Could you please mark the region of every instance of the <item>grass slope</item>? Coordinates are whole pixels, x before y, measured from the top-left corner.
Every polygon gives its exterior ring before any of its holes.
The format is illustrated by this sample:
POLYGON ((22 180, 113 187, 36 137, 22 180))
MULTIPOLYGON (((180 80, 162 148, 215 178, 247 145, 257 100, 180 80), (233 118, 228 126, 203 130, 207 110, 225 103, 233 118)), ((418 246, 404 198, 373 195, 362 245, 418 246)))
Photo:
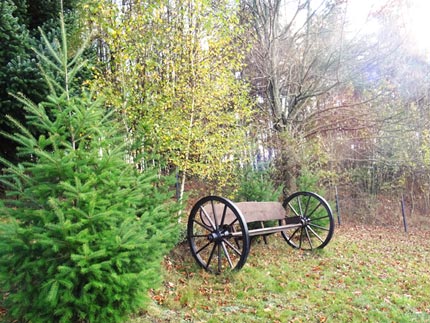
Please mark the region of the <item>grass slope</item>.
POLYGON ((291 249, 278 234, 269 237, 269 244, 259 243, 253 244, 247 263, 241 271, 232 274, 212 275, 201 270, 195 265, 186 245, 178 246, 165 261, 165 280, 163 288, 152 291, 152 303, 146 311, 130 319, 129 323, 184 322, 378 322, 430 322, 430 232, 415 232, 406 234, 399 230, 374 227, 341 227, 336 229, 334 238, 324 250, 312 253, 307 253, 291 249))

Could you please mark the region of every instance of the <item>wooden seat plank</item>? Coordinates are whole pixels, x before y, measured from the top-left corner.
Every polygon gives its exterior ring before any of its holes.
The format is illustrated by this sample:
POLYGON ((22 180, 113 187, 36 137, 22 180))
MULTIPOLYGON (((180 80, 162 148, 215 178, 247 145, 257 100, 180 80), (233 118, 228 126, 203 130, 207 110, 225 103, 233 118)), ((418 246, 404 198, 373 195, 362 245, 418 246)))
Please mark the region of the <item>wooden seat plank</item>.
MULTIPOLYGON (((245 219, 247 223, 262 221, 281 220, 285 218, 286 214, 285 210, 280 202, 237 202, 239 203, 234 203, 241 212, 245 219)), ((215 213, 217 216, 217 222, 220 223, 223 215, 224 209, 224 204, 214 204, 215 213)), ((224 219, 224 223, 230 223, 234 221, 235 217, 233 213, 230 209, 227 209, 224 219)), ((213 212, 212 207, 205 207, 205 211, 211 218, 213 221, 213 212)))

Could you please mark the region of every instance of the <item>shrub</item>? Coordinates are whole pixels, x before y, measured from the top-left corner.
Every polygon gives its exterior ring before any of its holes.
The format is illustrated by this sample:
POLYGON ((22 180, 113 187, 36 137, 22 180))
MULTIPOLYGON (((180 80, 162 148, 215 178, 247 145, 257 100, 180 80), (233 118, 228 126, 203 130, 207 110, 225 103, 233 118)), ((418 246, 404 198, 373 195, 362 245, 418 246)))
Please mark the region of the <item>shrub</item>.
POLYGON ((297 189, 300 191, 320 191, 319 186, 318 184, 320 180, 320 178, 319 174, 311 171, 306 167, 303 167, 301 171, 299 176, 297 177, 296 182, 297 189))
POLYGON ((148 299, 148 289, 156 286, 160 279, 160 265, 163 255, 170 250, 179 237, 173 206, 166 201, 172 196, 165 187, 165 180, 150 170, 140 172, 126 160, 125 134, 120 131, 112 113, 107 113, 100 100, 94 101, 91 94, 71 88, 72 77, 82 65, 78 55, 67 61, 67 44, 63 25, 61 46, 55 47, 48 45, 53 58, 41 57, 52 65, 62 80, 46 77, 52 92, 45 103, 36 105, 22 97, 18 98, 26 110, 30 124, 45 134, 36 138, 26 128, 15 122, 20 130, 17 134, 3 134, 18 143, 20 156, 27 160, 16 165, 1 160, 7 167, 0 179, 6 190, 6 195, 0 206, 0 287, 5 296, 3 307, 7 308, 9 321, 28 322, 120 322, 126 316, 142 307, 148 299))
POLYGON ((255 170, 250 167, 243 169, 240 179, 239 187, 235 197, 235 201, 277 201, 282 193, 282 187, 276 188, 275 184, 271 179, 271 175, 270 168, 264 169, 259 169, 255 170))

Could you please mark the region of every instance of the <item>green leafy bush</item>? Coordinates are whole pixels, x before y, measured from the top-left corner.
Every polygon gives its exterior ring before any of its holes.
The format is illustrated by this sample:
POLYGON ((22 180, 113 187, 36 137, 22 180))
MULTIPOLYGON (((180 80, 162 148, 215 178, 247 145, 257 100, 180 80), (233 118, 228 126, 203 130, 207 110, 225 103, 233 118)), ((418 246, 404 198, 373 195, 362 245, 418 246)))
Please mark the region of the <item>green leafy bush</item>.
POLYGON ((246 167, 248 168, 244 168, 240 177, 239 187, 236 194, 235 199, 237 201, 277 201, 282 193, 282 187, 276 188, 275 183, 272 181, 271 176, 270 168, 266 169, 255 170, 250 167, 246 167))
POLYGON ((160 279, 160 265, 162 258, 178 240, 179 233, 173 205, 168 202, 172 194, 166 189, 166 180, 150 170, 140 172, 126 160, 125 134, 120 131, 112 113, 107 113, 101 102, 92 100, 92 95, 71 88, 73 77, 84 63, 79 60, 79 55, 67 60, 67 44, 63 27, 61 46, 53 47, 48 44, 52 57, 44 57, 62 78, 62 82, 46 77, 52 93, 43 104, 35 105, 23 97, 17 97, 26 110, 30 124, 45 134, 37 137, 17 122, 20 133, 4 135, 18 143, 20 155, 28 161, 14 165, 2 159, 6 167, 0 181, 6 188, 6 196, 0 205, 0 289, 6 297, 2 300, 10 322, 120 322, 128 315, 144 306, 148 298, 148 289, 156 286, 160 279))
POLYGON ((310 171, 307 167, 303 167, 303 168, 300 173, 296 180, 297 189, 300 191, 320 191, 319 186, 318 184, 320 180, 320 178, 317 173, 310 171))

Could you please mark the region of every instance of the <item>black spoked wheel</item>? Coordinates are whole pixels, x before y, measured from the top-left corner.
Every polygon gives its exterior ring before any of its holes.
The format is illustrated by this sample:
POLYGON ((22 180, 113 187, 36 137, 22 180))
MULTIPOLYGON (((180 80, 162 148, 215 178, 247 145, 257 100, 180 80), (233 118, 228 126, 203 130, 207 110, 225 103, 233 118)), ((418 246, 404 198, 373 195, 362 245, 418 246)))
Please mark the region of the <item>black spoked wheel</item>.
POLYGON ((240 269, 245 263, 249 252, 250 245, 247 225, 239 209, 230 200, 217 196, 207 196, 198 201, 192 209, 188 220, 187 235, 192 255, 200 266, 209 271, 215 273, 220 273, 223 271, 240 269))
POLYGON ((331 209, 328 203, 320 196, 311 192, 296 192, 285 199, 283 203, 288 219, 280 221, 280 225, 290 222, 301 223, 297 226, 280 232, 289 245, 298 249, 311 250, 324 247, 328 244, 332 237, 334 232, 334 221, 331 209), (295 221, 291 221, 294 217, 295 221))

